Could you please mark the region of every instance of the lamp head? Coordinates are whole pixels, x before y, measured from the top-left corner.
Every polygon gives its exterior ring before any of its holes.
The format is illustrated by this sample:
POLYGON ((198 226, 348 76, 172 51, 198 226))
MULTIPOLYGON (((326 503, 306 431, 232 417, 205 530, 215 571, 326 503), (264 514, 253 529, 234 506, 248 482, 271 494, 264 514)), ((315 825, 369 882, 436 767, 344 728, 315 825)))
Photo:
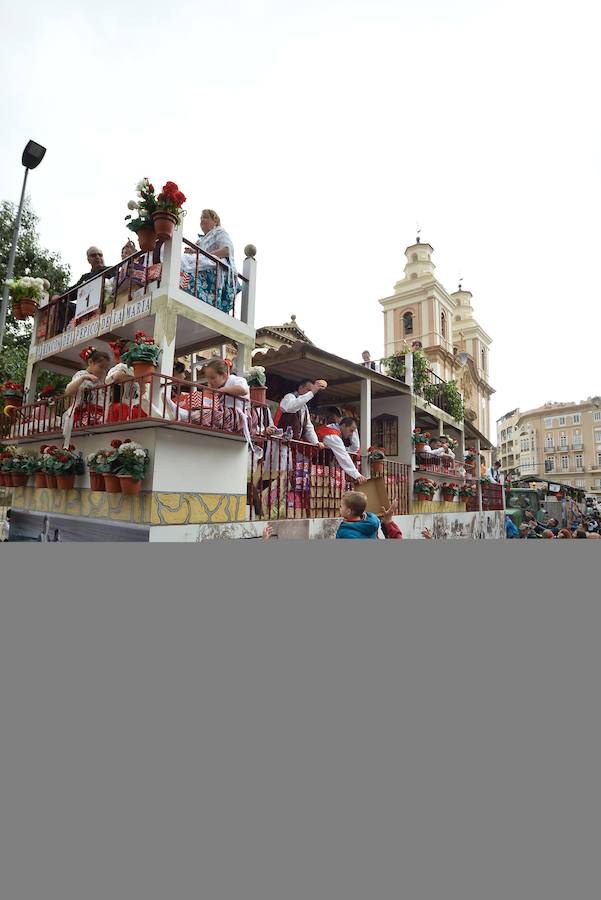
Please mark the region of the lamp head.
POLYGON ((43 159, 47 149, 34 141, 29 140, 23 152, 22 159, 22 165, 28 169, 34 169, 40 164, 43 159))

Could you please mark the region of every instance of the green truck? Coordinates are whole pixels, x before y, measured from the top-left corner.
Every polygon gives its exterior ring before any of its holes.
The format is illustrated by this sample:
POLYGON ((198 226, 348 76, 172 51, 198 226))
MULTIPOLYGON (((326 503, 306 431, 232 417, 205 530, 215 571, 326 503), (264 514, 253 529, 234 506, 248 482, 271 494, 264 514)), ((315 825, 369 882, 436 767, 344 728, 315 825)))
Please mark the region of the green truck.
POLYGON ((534 514, 538 522, 545 524, 548 518, 548 512, 543 506, 539 492, 536 489, 511 487, 506 490, 506 513, 518 528, 524 520, 524 513, 528 510, 534 514))

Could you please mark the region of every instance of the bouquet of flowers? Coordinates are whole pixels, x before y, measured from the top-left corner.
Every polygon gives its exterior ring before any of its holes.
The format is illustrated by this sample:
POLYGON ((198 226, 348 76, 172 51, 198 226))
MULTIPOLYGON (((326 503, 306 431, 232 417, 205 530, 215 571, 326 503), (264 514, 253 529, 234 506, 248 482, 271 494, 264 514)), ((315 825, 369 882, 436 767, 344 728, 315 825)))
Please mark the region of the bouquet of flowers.
POLYGON ((131 213, 124 218, 127 223, 127 228, 136 233, 144 228, 154 230, 152 218, 153 213, 157 210, 157 200, 154 187, 150 182, 148 178, 144 177, 136 186, 137 200, 130 200, 127 205, 129 210, 138 212, 135 219, 131 213))
MULTIPOLYGON (((112 472, 117 475, 130 475, 133 481, 142 481, 145 475, 149 462, 149 452, 139 444, 130 440, 127 440, 123 442, 119 442, 119 446, 115 448, 116 453, 112 467, 112 472)), ((112 446, 117 442, 113 441, 112 446)))
POLYGON ((128 366, 138 362, 147 363, 152 363, 153 366, 157 367, 161 350, 152 337, 147 336, 143 331, 136 332, 134 340, 129 342, 125 350, 121 350, 121 361, 128 366))
POLYGON ((426 478, 421 477, 414 480, 414 493, 417 495, 424 495, 427 499, 431 500, 435 492, 437 487, 436 483, 426 478))
POLYGON ((266 372, 264 367, 259 366, 255 366, 250 368, 249 372, 245 376, 250 388, 251 387, 266 387, 266 372))
POLYGON ((176 224, 180 224, 183 213, 182 206, 187 198, 179 189, 177 184, 171 181, 167 181, 159 194, 156 198, 156 213, 168 214, 174 218, 176 224))
POLYGON ((24 277, 9 280, 7 283, 11 293, 12 300, 18 302, 24 299, 30 299, 38 302, 41 300, 43 292, 49 290, 50 284, 46 279, 23 276, 24 277))

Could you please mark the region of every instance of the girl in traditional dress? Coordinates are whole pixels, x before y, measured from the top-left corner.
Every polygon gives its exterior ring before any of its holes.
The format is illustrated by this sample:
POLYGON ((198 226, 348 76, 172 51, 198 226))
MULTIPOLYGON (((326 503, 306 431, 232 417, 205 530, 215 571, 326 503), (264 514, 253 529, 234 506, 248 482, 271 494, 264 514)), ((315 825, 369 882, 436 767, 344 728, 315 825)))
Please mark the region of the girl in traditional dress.
POLYGON ((203 233, 198 235, 197 246, 202 250, 223 261, 227 268, 201 254, 197 254, 191 247, 186 248, 182 265, 183 270, 190 280, 187 290, 205 302, 216 307, 227 314, 232 311, 236 294, 241 290, 237 275, 235 260, 234 246, 227 232, 221 226, 220 218, 214 210, 204 209, 200 219, 200 226, 203 233))

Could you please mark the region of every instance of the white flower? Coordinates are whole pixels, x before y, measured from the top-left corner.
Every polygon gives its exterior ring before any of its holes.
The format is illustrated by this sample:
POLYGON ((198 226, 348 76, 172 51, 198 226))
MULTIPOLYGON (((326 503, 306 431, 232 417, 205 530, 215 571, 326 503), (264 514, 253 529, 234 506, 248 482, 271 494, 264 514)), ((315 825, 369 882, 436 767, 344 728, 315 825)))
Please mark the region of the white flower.
POLYGON ((134 452, 135 456, 138 457, 145 457, 145 451, 141 449, 136 449, 134 452))
POLYGON ((139 209, 139 205, 136 201, 132 200, 128 202, 127 207, 128 209, 132 210, 139 209))

